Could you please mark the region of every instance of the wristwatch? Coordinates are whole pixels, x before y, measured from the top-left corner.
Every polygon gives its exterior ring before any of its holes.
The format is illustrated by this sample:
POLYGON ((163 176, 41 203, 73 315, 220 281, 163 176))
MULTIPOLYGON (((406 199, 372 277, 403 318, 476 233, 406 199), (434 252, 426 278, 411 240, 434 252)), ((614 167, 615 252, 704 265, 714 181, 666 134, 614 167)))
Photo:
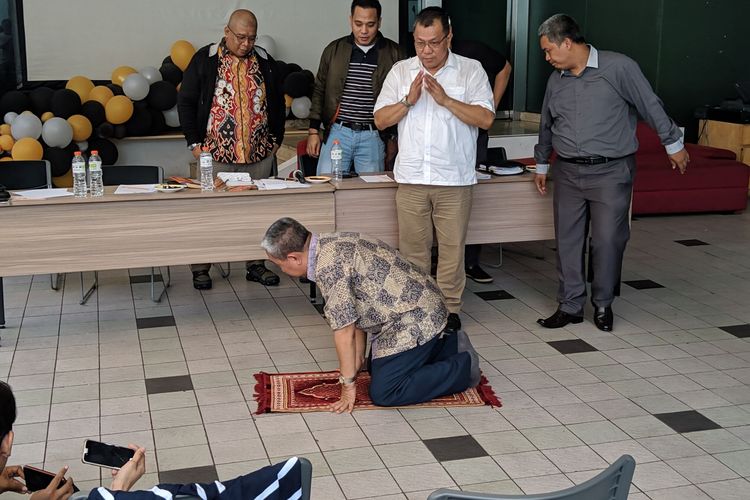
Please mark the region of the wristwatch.
POLYGON ((194 143, 187 146, 188 150, 192 151, 197 147, 201 146, 201 144, 199 143, 194 143))
POLYGON ((413 104, 409 103, 407 99, 407 96, 404 96, 399 102, 408 108, 414 107, 413 106, 413 104))
POLYGON ((354 383, 356 381, 357 377, 356 375, 352 377, 345 377, 342 375, 340 375, 338 380, 340 385, 350 385, 354 383))

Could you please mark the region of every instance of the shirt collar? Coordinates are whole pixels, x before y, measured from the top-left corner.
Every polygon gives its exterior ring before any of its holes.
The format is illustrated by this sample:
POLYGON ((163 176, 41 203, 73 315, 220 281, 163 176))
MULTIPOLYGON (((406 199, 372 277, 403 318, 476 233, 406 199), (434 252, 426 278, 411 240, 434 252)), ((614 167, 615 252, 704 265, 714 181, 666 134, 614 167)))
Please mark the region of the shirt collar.
MULTIPOLYGON (((588 59, 586 65, 588 67, 598 69, 599 65, 598 57, 598 53, 597 49, 590 44, 587 44, 590 50, 588 59)), ((561 76, 570 74, 569 70, 561 70, 561 76)))
MULTIPOLYGON (((448 57, 445 63, 433 76, 436 77, 441 73, 448 68, 458 69, 458 63, 459 65, 458 57, 453 52, 449 50, 448 57)), ((414 56, 413 60, 414 58, 416 69, 420 70, 424 68, 418 56, 414 56)), ((428 71, 425 69, 426 73, 428 71)))
POLYGON ((315 269, 317 261, 317 253, 318 235, 313 233, 311 236, 308 253, 307 279, 311 281, 315 282, 315 269))

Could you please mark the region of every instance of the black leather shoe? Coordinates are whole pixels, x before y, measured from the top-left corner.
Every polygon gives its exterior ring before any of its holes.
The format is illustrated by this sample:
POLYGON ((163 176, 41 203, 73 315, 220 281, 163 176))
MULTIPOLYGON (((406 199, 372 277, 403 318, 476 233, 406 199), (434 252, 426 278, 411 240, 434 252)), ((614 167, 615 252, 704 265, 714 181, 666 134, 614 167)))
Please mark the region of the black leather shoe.
POLYGON ((547 318, 541 318, 537 320, 537 323, 546 328, 554 329, 564 327, 570 323, 577 324, 583 321, 582 315, 573 315, 565 312, 558 309, 553 315, 547 318))
POLYGON ((603 331, 607 332, 611 332, 613 328, 613 314, 611 306, 605 307, 595 307, 594 316, 594 322, 597 328, 603 331))
POLYGON ((465 268, 465 273, 467 277, 478 283, 492 283, 493 277, 486 272, 478 265, 470 266, 465 268))
POLYGON ((454 313, 449 313, 446 326, 444 330, 445 333, 455 333, 461 329, 461 322, 458 314, 454 313))
POLYGON ((195 289, 200 290, 208 290, 212 288, 212 280, 209 275, 208 271, 193 271, 193 285, 195 289))

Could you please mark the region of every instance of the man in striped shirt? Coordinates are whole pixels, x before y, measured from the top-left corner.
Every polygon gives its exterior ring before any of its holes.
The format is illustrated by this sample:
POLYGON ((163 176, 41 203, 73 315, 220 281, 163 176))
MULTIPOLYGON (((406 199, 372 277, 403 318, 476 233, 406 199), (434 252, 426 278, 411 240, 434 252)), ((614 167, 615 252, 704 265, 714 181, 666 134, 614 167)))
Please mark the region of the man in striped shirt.
POLYGON ((333 41, 325 48, 320 61, 312 99, 307 154, 318 159, 318 175, 332 172, 330 154, 334 140, 338 140, 342 149, 342 164, 344 172, 351 170, 359 172, 375 172, 384 170, 385 146, 374 123, 373 106, 386 76, 395 62, 403 58, 398 45, 381 34, 379 30, 381 22, 381 6, 379 0, 354 0, 351 5, 350 21, 352 30, 351 34, 333 41), (321 140, 321 125, 325 127, 325 138, 321 140))

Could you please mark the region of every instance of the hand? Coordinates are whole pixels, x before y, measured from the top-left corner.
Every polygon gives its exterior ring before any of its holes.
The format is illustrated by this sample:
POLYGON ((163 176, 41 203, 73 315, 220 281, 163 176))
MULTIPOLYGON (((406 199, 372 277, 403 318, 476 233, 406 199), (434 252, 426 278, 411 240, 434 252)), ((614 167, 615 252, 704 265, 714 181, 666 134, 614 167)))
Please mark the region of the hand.
POLYGON ((121 491, 129 491, 132 486, 145 474, 146 467, 145 452, 145 448, 130 444, 129 448, 135 450, 135 454, 121 469, 112 471, 113 481, 110 490, 121 491))
POLYGON ((341 396, 339 401, 330 405, 329 407, 331 412, 340 413, 345 412, 350 413, 353 411, 356 398, 356 382, 341 386, 341 396))
POLYGON ((546 195, 547 191, 546 184, 546 180, 547 174, 535 174, 535 178, 534 181, 538 191, 542 195, 546 195))
POLYGON ((59 471, 48 486, 46 489, 35 492, 31 495, 31 500, 67 500, 73 493, 73 481, 72 477, 68 477, 62 487, 58 487, 63 479, 69 467, 65 466, 59 471))
POLYGON ((685 174, 687 166, 689 162, 689 156, 686 149, 683 149, 669 156, 670 162, 673 169, 679 168, 681 174, 685 174))
POLYGON ((429 94, 432 96, 436 103, 442 106, 446 106, 450 102, 452 98, 447 95, 444 89, 439 83, 436 79, 429 75, 425 75, 424 78, 425 83, 425 87, 429 94))
POLYGON ((199 159, 201 152, 202 151, 200 146, 197 146, 193 148, 192 153, 194 157, 196 160, 199 159))
POLYGON ((421 96, 424 78, 424 71, 420 71, 417 76, 413 81, 410 87, 409 93, 407 95, 407 100, 410 105, 415 105, 421 96))
POLYGON ((307 147, 306 151, 308 155, 315 158, 319 157, 321 144, 319 134, 315 133, 316 134, 309 134, 307 141, 307 147))
POLYGON ((16 479, 17 477, 24 478, 22 466, 6 466, 0 473, 0 493, 11 491, 19 493, 27 493, 28 490, 24 484, 16 479))
POLYGON ((272 155, 276 155, 276 154, 280 148, 280 145, 276 143, 274 143, 272 150, 272 155))

